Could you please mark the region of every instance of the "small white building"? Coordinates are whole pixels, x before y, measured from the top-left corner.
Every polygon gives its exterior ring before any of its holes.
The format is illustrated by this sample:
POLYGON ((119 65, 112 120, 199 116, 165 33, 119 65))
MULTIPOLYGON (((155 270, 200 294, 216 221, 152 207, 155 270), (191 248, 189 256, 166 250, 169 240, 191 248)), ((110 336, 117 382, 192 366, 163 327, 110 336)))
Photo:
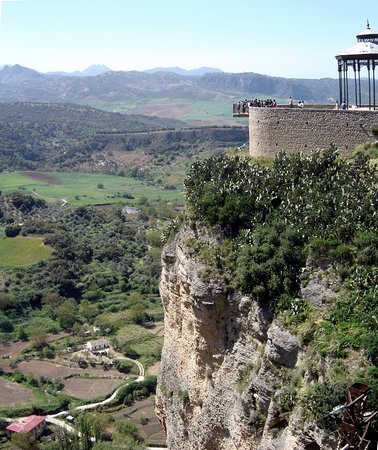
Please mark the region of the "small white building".
POLYGON ((93 352, 101 351, 109 349, 109 345, 107 341, 103 339, 97 339, 99 340, 88 341, 86 345, 86 348, 93 352))

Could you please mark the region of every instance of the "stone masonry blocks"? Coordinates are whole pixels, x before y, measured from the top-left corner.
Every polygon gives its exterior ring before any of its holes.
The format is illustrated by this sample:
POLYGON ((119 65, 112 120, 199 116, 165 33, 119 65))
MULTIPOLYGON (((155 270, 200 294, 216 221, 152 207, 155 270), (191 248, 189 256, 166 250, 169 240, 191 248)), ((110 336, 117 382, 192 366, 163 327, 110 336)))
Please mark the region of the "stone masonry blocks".
POLYGON ((329 148, 332 144, 337 147, 340 155, 345 155, 351 152, 359 145, 368 141, 375 141, 371 130, 374 125, 378 126, 378 111, 337 110, 286 108, 255 108, 249 108, 249 141, 250 155, 256 157, 273 157, 282 150, 291 153, 296 152, 311 153, 314 149, 329 148))

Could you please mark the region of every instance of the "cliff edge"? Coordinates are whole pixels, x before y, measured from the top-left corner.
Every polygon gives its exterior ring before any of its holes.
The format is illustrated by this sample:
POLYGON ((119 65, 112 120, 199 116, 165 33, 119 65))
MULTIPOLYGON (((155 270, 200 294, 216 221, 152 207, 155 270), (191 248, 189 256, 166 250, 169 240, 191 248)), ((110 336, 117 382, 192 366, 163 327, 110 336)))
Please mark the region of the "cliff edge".
MULTIPOLYGON (((230 294, 220 281, 202 281, 200 272, 206 267, 187 246, 189 239, 199 239, 212 246, 218 245, 216 238, 200 234, 191 228, 184 228, 171 243, 165 246, 162 257, 163 264, 160 289, 165 315, 165 338, 157 390, 156 411, 166 431, 168 449, 232 450, 237 449, 270 449, 291 450, 304 448, 304 443, 312 441, 316 433, 318 442, 324 439, 316 430, 306 432, 298 423, 296 414, 283 413, 282 396, 287 396, 287 391, 283 389, 288 372, 292 372, 299 366, 304 354, 297 337, 275 322, 269 308, 261 306, 246 296, 236 292, 230 294)), ((325 441, 322 448, 327 448, 325 441)))
POLYGON ((359 154, 349 160, 339 159, 333 148, 308 155, 278 155, 269 167, 238 157, 212 158, 194 163, 185 182, 187 206, 179 230, 176 222, 167 230, 166 239, 174 229, 176 234, 163 250, 160 292, 165 314, 165 337, 156 401, 157 413, 166 430, 168 448, 175 450, 214 450, 255 449, 264 450, 335 449, 351 441, 358 443, 364 438, 376 444, 378 434, 376 424, 367 433, 364 414, 378 409, 378 362, 377 327, 378 245, 376 171, 367 154, 359 154), (360 414, 348 413, 349 390, 354 383, 363 383, 371 392, 369 400, 360 407, 360 414), (343 420, 349 436, 339 432, 343 420))

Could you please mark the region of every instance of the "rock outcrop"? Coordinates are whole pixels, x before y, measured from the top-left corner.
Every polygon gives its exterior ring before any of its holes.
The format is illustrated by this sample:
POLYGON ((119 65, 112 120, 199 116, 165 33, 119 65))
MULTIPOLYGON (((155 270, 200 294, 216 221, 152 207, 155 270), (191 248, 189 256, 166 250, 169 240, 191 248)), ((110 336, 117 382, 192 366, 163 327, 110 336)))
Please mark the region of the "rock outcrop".
POLYGON ((285 392, 285 379, 298 365, 303 353, 297 338, 275 321, 268 307, 260 305, 242 294, 228 291, 220 281, 204 281, 201 277, 205 264, 199 260, 187 246, 188 239, 198 239, 212 246, 218 245, 215 238, 185 227, 176 237, 174 241, 165 247, 162 258, 163 262, 160 290, 165 313, 165 335, 156 401, 156 411, 166 431, 168 448, 176 450, 235 450, 267 449, 291 450, 304 448, 303 443, 311 441, 312 437, 299 426, 299 418, 291 412, 284 414, 281 399, 285 392))

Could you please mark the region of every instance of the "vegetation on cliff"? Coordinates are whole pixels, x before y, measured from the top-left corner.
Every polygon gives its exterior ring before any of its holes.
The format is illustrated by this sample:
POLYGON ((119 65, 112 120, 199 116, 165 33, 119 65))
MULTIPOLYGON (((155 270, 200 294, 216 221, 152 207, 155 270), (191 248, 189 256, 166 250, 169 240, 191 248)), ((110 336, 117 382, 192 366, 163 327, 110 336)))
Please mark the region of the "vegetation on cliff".
POLYGON ((194 241, 189 243, 206 262, 207 267, 201 276, 222 278, 230 288, 248 294, 258 302, 269 304, 277 319, 299 336, 303 345, 315 352, 320 361, 327 361, 330 368, 326 374, 319 364, 313 375, 315 386, 300 395, 298 385, 290 395, 290 408, 300 402, 308 409, 310 417, 321 418, 323 410, 330 411, 334 405, 330 404, 331 400, 340 397, 339 393, 329 396, 329 383, 344 396, 346 383, 359 379, 371 385, 373 406, 377 406, 378 383, 377 379, 378 349, 376 336, 378 299, 377 291, 378 279, 378 214, 377 180, 374 166, 362 152, 347 160, 339 158, 333 148, 323 151, 315 151, 311 156, 279 154, 268 168, 254 161, 238 157, 232 158, 222 157, 194 163, 185 183, 187 192, 187 212, 189 223, 199 223, 214 230, 221 239, 221 244, 216 248, 194 241), (332 269, 338 280, 338 293, 321 308, 301 297, 301 289, 306 283, 305 272, 332 269), (319 404, 323 405, 321 410, 316 409, 319 404))

